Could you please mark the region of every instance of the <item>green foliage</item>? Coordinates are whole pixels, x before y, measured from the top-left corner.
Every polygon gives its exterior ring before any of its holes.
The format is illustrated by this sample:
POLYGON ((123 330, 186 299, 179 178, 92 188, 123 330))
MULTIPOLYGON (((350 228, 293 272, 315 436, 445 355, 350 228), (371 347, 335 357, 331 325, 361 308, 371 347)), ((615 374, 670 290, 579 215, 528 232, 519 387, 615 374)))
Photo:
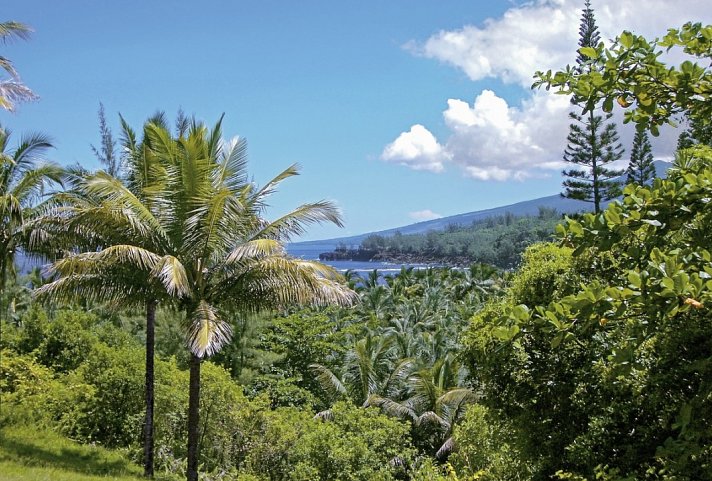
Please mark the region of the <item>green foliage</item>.
POLYGON ((712 26, 704 26, 699 23, 688 23, 677 29, 670 29, 664 37, 651 41, 626 31, 621 34, 609 50, 601 44, 589 48, 586 53, 596 67, 584 72, 580 72, 570 67, 558 72, 537 72, 534 87, 555 88, 557 93, 574 96, 586 100, 581 103, 586 113, 602 103, 605 112, 611 111, 615 102, 626 110, 623 121, 635 123, 639 130, 650 130, 655 137, 659 134, 659 127, 681 113, 692 119, 701 119, 703 126, 712 115, 712 104, 709 100, 712 93, 712 73, 709 66, 709 60, 712 56, 712 26), (677 67, 670 67, 660 60, 663 49, 670 49, 681 48, 688 58, 677 67))
MULTIPOLYGON (((0 125, 0 294, 0 301, 5 301, 5 287, 9 279, 15 279, 15 256, 18 250, 31 248, 48 249, 43 243, 31 242, 32 236, 31 222, 38 216, 39 210, 36 205, 40 201, 45 190, 54 183, 61 183, 63 171, 57 164, 40 161, 52 146, 51 140, 44 134, 34 133, 23 136, 16 148, 11 149, 11 131, 0 125)), ((0 319, 8 319, 8 305, 3 302, 0 306, 0 319)), ((4 82, 0 81, 0 107, 7 99, 2 89, 4 82)), ((0 39, 6 34, 3 30, 5 23, 0 23, 0 39)), ((0 67, 4 59, 0 56, 0 67)))
POLYGON ((559 229, 568 257, 528 257, 514 278, 504 302, 490 306, 474 317, 466 341, 466 352, 474 378, 484 389, 484 402, 492 412, 505 417, 516 429, 512 437, 521 456, 535 467, 532 479, 544 479, 558 472, 562 479, 688 479, 706 479, 712 475, 709 449, 712 433, 708 421, 712 416, 711 387, 708 382, 712 345, 708 335, 708 306, 712 300, 712 257, 707 248, 712 225, 712 214, 708 206, 712 193, 712 148, 698 147, 681 154, 667 180, 656 179, 651 187, 628 186, 622 203, 613 203, 600 215, 588 214, 577 220, 569 220, 559 229))
MULTIPOLYGON (((572 112, 569 117, 575 122, 570 125, 566 148, 563 157, 564 161, 570 163, 572 167, 561 172, 566 178, 563 182, 564 191, 561 196, 593 203, 595 212, 599 212, 603 201, 611 200, 620 195, 620 186, 617 179, 624 171, 611 169, 606 166, 620 159, 623 153, 615 125, 609 122, 612 115, 595 115, 593 107, 587 110, 588 115, 580 115, 572 112)), ((600 70, 590 58, 591 51, 601 43, 593 11, 588 0, 581 18, 579 46, 579 54, 575 71, 579 73, 593 72, 600 70)), ((588 99, 573 95, 572 103, 579 105, 588 99)))
POLYGON ((541 208, 538 216, 517 217, 511 214, 488 218, 484 220, 475 222, 470 226, 452 226, 442 231, 431 231, 426 234, 397 235, 388 237, 370 235, 362 243, 360 248, 377 252, 380 257, 387 259, 409 259, 421 262, 448 262, 462 264, 469 264, 474 262, 490 264, 502 268, 511 268, 519 264, 521 252, 532 243, 551 239, 556 223, 561 219, 555 210, 541 208))
POLYGON ((82 407, 93 392, 93 388, 75 376, 56 376, 53 371, 38 363, 31 357, 18 355, 13 350, 3 349, 0 353, 0 399, 2 406, 0 413, 0 426, 12 424, 30 424, 43 427, 57 426, 73 423, 76 411, 82 407))
MULTIPOLYGON (((0 107, 9 111, 14 111, 16 103, 33 100, 37 98, 30 88, 23 84, 11 61, 4 56, 0 56, 0 67, 9 75, 9 79, 4 77, 0 78, 0 107)), ((14 21, 4 21, 0 23, 0 40, 4 45, 7 41, 15 38, 24 39, 30 38, 31 28, 22 23, 14 21)))
POLYGON ((612 118, 611 113, 604 116, 594 115, 592 110, 586 117, 572 112, 569 117, 575 122, 570 125, 563 159, 574 166, 561 172, 566 178, 562 184, 564 188, 563 197, 594 203, 594 211, 599 213, 602 202, 613 199, 620 195, 621 190, 618 178, 623 174, 622 170, 610 169, 605 166, 622 158, 623 152, 614 123, 606 123, 612 118))
POLYGON ((572 250, 565 247, 560 247, 552 243, 543 243, 533 245, 524 252, 522 265, 515 276, 511 281, 509 295, 513 304, 525 304, 530 305, 547 303, 558 295, 571 289, 572 250))
POLYGON ((511 268, 519 264, 521 253, 525 248, 533 243, 551 239, 554 227, 561 218, 553 209, 540 208, 539 215, 518 217, 508 214, 475 222, 470 226, 451 226, 442 231, 431 231, 426 234, 395 235, 387 237, 372 234, 361 243, 361 248, 378 252, 378 257, 395 260, 402 259, 420 262, 444 262, 460 264, 469 264, 475 262, 488 264, 503 268, 511 268))
MULTIPOLYGON (((8 330, 3 332, 3 343, 8 333, 10 339, 0 355, 0 400, 3 406, 0 426, 33 425, 51 427, 83 442, 127 449, 133 459, 138 461, 143 410, 143 350, 134 337, 120 335, 122 331, 93 316, 76 311, 62 311, 56 319, 50 319, 36 307, 20 326, 6 325, 8 330), (86 350, 78 365, 74 365, 76 358, 70 355, 50 355, 46 353, 74 353, 77 340, 69 336, 80 324, 83 329, 81 338, 86 350), (44 349, 45 342, 54 349, 44 349)), ((200 445, 200 463, 209 479, 220 479, 224 472, 237 479, 308 479, 304 473, 316 473, 314 479, 396 479, 412 462, 415 451, 410 442, 408 425, 370 410, 342 405, 333 408, 333 421, 315 420, 311 411, 294 408, 271 408, 275 404, 263 395, 248 400, 226 370, 211 363, 203 363, 202 370, 200 445), (404 463, 388 463, 395 458, 402 459, 404 463), (343 478, 336 478, 336 471, 346 473, 343 478)), ((157 473, 167 478, 184 471, 188 372, 178 368, 174 360, 158 359, 156 363, 156 421, 155 428, 157 473)), ((308 317, 301 316, 284 321, 305 328, 308 317)))
MULTIPOLYGON (((712 149, 700 146, 680 152, 667 180, 656 179, 650 187, 628 185, 621 204, 612 204, 603 214, 569 221, 560 230, 564 242, 572 246, 581 281, 575 291, 529 310, 533 315, 524 322, 542 326, 542 335, 563 351, 575 348, 588 353, 589 363, 565 366, 576 389, 562 392, 560 397, 577 408, 578 415, 570 419, 579 426, 569 433, 562 451, 568 454, 558 464, 558 476, 563 479, 706 479, 711 477, 710 386, 708 380, 712 346, 704 331, 708 327, 712 264, 708 241, 712 226, 709 204, 712 182, 712 149)), ((591 111, 600 101, 609 112, 615 101, 625 109, 625 122, 635 122, 640 133, 648 129, 658 136, 659 126, 680 114, 689 119, 702 145, 710 122, 712 27, 689 23, 652 42, 628 32, 621 34, 610 50, 600 45, 584 52, 596 68, 584 73, 568 68, 558 73, 538 73, 537 86, 555 87, 558 92, 585 99, 584 111, 591 111), (669 67, 660 61, 660 48, 681 48, 688 58, 677 67, 669 67)), ((519 366, 524 373, 531 368, 519 366)))
POLYGON ((490 480, 531 480, 530 468, 526 465, 526 459, 516 449, 513 443, 512 430, 501 421, 493 417, 487 408, 481 405, 476 404, 469 407, 463 420, 456 428, 453 436, 456 449, 449 461, 459 475, 485 481, 490 480))
POLYGON ((414 451, 409 445, 409 425, 380 414, 377 409, 361 409, 340 403, 333 406, 330 416, 332 420, 325 422, 318 422, 304 435, 294 451, 295 465, 290 481, 317 481, 376 480, 383 481, 401 478, 413 459, 414 451))

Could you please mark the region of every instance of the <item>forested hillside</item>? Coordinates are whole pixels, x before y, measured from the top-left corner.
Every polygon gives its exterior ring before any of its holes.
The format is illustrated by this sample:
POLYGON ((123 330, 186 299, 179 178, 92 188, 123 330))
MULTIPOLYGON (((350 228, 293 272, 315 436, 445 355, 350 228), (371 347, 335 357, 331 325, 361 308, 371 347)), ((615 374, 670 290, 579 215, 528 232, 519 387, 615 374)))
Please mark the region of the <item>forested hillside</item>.
POLYGON ((436 263, 465 266, 475 262, 480 262, 504 268, 511 268, 519 264, 524 249, 534 243, 553 239, 555 225, 561 221, 561 215, 552 209, 540 208, 538 216, 517 217, 511 214, 488 218, 468 226, 453 225, 442 231, 430 231, 426 234, 395 235, 387 237, 372 235, 366 238, 360 246, 362 250, 374 252, 372 259, 409 263, 436 263))

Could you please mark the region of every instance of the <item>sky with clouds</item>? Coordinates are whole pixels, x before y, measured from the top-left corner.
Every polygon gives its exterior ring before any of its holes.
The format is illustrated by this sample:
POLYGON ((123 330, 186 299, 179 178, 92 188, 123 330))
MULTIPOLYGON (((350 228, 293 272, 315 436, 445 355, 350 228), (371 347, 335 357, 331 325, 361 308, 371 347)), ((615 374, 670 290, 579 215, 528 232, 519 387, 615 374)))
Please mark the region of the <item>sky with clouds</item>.
MULTIPOLYGON (((93 169, 98 166, 89 146, 99 142, 96 112, 100 101, 105 105, 110 125, 117 129, 119 112, 136 128, 157 109, 174 116, 180 108, 210 123, 225 112, 224 135, 248 138, 251 174, 261 184, 295 161, 302 166, 302 175, 285 183, 272 201, 275 216, 303 202, 326 198, 337 202, 344 214, 346 228, 316 227, 304 238, 315 239, 358 234, 558 193, 570 104, 567 98, 531 88, 534 71, 561 68, 575 60, 582 1, 554 0, 473 2, 468 0, 330 2, 326 0, 282 1, 172 1, 8 0, 4 5, 4 17, 26 23, 36 30, 29 41, 0 45, 0 54, 13 60, 24 81, 40 95, 40 101, 22 105, 17 113, 0 112, 0 122, 16 133, 41 130, 56 139, 52 159, 64 164, 80 163, 93 169)), ((712 22, 709 0, 641 0, 634 2, 595 0, 591 1, 602 38, 607 41, 625 29, 653 38, 687 21, 712 22)), ((652 142, 656 158, 670 158, 678 133, 672 127, 652 142)), ((619 131, 624 148, 631 144, 633 127, 620 124, 619 131)))

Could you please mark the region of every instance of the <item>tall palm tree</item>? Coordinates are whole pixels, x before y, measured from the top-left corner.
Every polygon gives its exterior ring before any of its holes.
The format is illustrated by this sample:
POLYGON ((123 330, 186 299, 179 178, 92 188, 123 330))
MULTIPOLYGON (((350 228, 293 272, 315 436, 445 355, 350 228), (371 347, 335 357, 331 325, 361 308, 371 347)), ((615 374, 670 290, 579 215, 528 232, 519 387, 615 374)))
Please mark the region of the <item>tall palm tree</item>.
MULTIPOLYGON (((116 246, 118 251, 124 246, 131 245, 141 247, 161 256, 170 254, 170 245, 155 227, 159 222, 161 191, 155 187, 165 183, 166 173, 153 154, 148 137, 145 132, 141 140, 121 116, 123 157, 120 171, 93 173, 79 169, 69 176, 69 188, 53 197, 51 206, 37 222, 38 229, 42 230, 44 242, 64 249, 94 251, 116 246)), ((118 263, 105 262, 102 280, 86 280, 81 289, 52 292, 52 297, 89 298, 121 305, 144 306, 146 314, 146 359, 145 416, 143 433, 144 455, 144 476, 151 477, 154 471, 153 440, 155 326, 156 309, 159 301, 171 301, 164 286, 153 278, 138 275, 134 269, 118 263), (125 286, 115 291, 106 287, 110 281, 112 286, 125 286)), ((153 124, 168 129, 165 115, 159 111, 144 124, 144 130, 153 124)))
MULTIPOLYGON (((8 79, 0 79, 0 107, 10 111, 14 110, 15 104, 20 101, 26 101, 35 99, 36 95, 26 86, 22 83, 18 74, 14 68, 11 61, 4 56, 0 56, 0 67, 11 77, 8 79)), ((27 26, 21 23, 13 21, 0 22, 0 41, 4 44, 10 40, 15 38, 24 39, 28 39, 31 29, 27 26)))
MULTIPOLYGON (((41 200, 49 183, 62 183, 62 169, 58 166, 42 159, 52 145, 50 139, 44 134, 34 133, 23 136, 15 149, 10 148, 11 132, 0 126, 0 291, 4 292, 8 278, 15 273, 14 261, 18 248, 27 247, 31 232, 28 226, 37 214, 37 203, 41 200)), ((0 305, 0 315, 5 316, 5 307, 0 305)))
POLYGON ((88 186, 92 194, 100 198, 110 217, 120 217, 122 227, 126 225, 150 239, 153 245, 116 244, 99 251, 73 255, 54 264, 57 279, 39 290, 41 295, 62 296, 78 289, 97 297, 119 299, 126 297, 125 287, 117 282, 120 278, 105 275, 107 267, 132 271, 138 280, 133 286, 153 285, 162 290, 162 296, 177 304, 185 314, 186 342, 191 352, 188 421, 188 481, 195 481, 198 477, 200 368, 202 360, 218 351, 230 339, 231 331, 227 320, 231 313, 247 314, 294 304, 349 304, 355 300, 355 294, 342 284, 336 271, 319 263, 290 258, 282 245, 292 236, 301 234, 309 224, 324 222, 342 223, 338 211, 331 203, 323 201, 303 205, 271 222, 264 218, 267 198, 283 180, 298 174, 297 166, 291 166, 260 188, 250 181, 246 169, 246 144, 243 139, 222 140, 221 119, 212 130, 194 121, 175 138, 164 126, 153 123, 144 129, 147 140, 144 147, 157 162, 150 166, 161 174, 143 188, 150 192, 156 208, 147 210, 118 181, 104 174, 90 179, 88 186))

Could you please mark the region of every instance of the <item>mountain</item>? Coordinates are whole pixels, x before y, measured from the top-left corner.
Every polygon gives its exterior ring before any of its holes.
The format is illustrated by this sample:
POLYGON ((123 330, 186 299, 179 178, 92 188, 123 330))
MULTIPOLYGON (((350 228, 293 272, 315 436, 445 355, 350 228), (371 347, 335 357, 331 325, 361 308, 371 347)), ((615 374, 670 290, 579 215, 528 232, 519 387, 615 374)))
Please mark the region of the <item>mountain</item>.
MULTIPOLYGON (((432 230, 443 230, 452 225, 468 225, 481 220, 510 213, 516 216, 533 216, 539 214, 539 208, 555 209, 562 214, 569 214, 592 210, 592 203, 563 198, 558 194, 548 196, 504 206, 461 214, 416 223, 395 228, 352 236, 321 240, 290 243, 287 250, 293 255, 309 258, 317 258, 319 253, 333 251, 338 245, 345 245, 351 247, 357 247, 366 238, 371 235, 391 236, 398 232, 402 234, 413 234, 426 233, 432 230)), ((671 165, 669 162, 655 161, 656 175, 664 178, 668 169, 671 165)), ((603 207, 608 204, 604 203, 603 207)))

